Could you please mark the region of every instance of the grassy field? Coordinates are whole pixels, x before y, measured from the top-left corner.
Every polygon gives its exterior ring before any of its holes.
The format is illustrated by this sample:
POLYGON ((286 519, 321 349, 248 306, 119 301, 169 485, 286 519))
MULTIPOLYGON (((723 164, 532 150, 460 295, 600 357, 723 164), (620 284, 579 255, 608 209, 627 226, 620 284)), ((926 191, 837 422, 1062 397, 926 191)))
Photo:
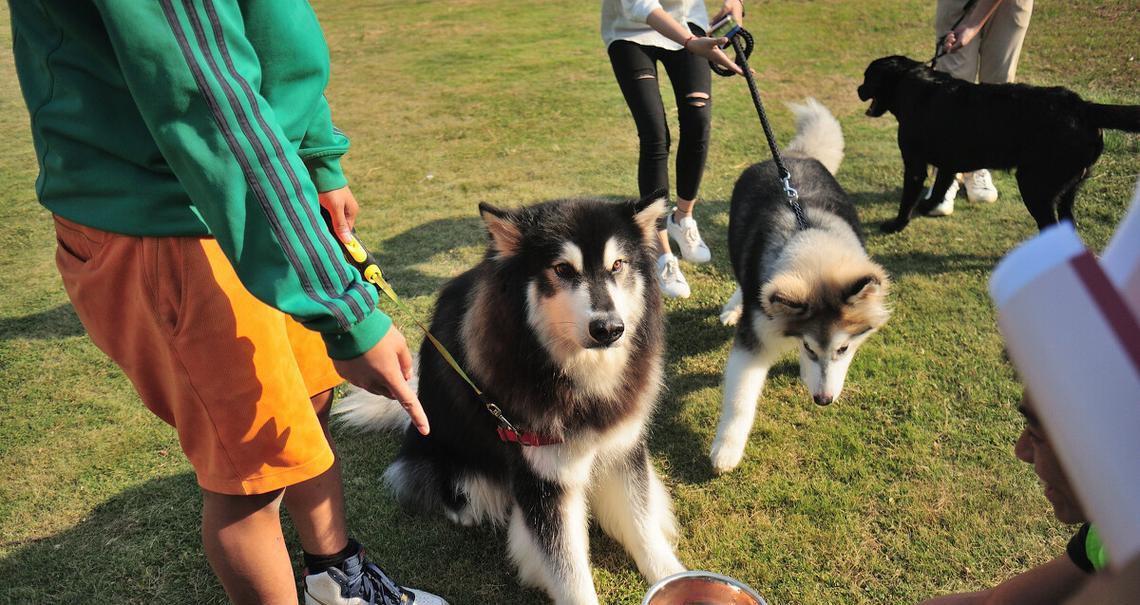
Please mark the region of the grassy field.
MULTIPOLYGON (((1053 520, 1031 470, 1011 455, 1020 422, 1014 406, 1021 392, 1003 353, 985 283, 1004 252, 1035 232, 1009 174, 995 175, 1003 199, 985 207, 961 201, 951 218, 917 220, 901 235, 879 236, 876 227, 895 212, 902 174, 893 118, 868 119, 854 91, 869 60, 889 53, 929 57, 934 0, 750 2, 748 24, 760 46, 753 59, 779 138, 791 138, 791 116, 782 103, 815 95, 841 119, 847 139, 847 158, 838 175, 869 228, 869 249, 894 277, 894 318, 854 361, 843 400, 825 409, 812 405, 791 358, 774 369, 742 467, 728 476, 714 478, 707 456, 719 409, 721 373, 732 335, 715 317, 733 288, 725 244, 728 194, 739 171, 768 155, 742 79, 716 79, 712 152, 697 214, 715 257, 709 266, 684 266, 695 295, 668 303, 667 391, 652 429, 651 452, 673 495, 682 529, 679 550, 686 565, 741 577, 777 604, 906 604, 936 593, 986 586, 1060 553, 1071 530, 1053 520)), ((475 207, 480 200, 508 206, 568 196, 635 196, 636 136, 598 36, 598 3, 494 0, 394 1, 315 1, 329 40, 334 64, 330 96, 338 123, 355 141, 346 166, 365 211, 358 227, 416 313, 427 316, 440 284, 477 260, 483 238, 475 207)), ((10 30, 0 27, 0 127, 10 141, 0 160, 0 570, 0 603, 219 603, 225 600, 206 564, 198 539, 199 495, 173 431, 145 411, 123 376, 86 338, 54 270, 51 218, 34 200, 35 160, 12 63, 10 30)), ((395 453, 392 437, 341 438, 352 530, 387 569, 409 584, 434 588, 458 604, 542 603, 542 593, 519 588, 507 559, 502 532, 454 527, 441 518, 407 515, 378 486, 378 476, 395 453)), ((1019 79, 1038 85, 1066 85, 1099 102, 1140 103, 1140 17, 1134 0, 1040 2, 1025 45, 1019 79)), ((1105 154, 1076 201, 1081 234, 1093 249, 1103 248, 1140 174, 1140 137, 1108 132, 1105 154)), ((618 546, 595 529, 592 544, 594 576, 604 603, 638 603, 647 586, 618 546)))

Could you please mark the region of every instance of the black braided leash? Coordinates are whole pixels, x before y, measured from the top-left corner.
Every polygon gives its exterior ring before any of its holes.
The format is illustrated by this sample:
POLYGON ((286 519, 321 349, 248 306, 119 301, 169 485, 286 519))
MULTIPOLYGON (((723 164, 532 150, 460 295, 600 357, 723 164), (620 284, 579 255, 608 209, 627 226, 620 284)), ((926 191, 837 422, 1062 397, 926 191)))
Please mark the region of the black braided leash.
MULTIPOLYGON (((736 53, 736 62, 741 68, 746 80, 769 147, 786 195, 788 203, 795 216, 798 229, 805 230, 809 227, 804 209, 799 203, 799 195, 797 190, 792 186, 790 173, 783 163, 775 137, 764 109, 758 88, 747 60, 754 45, 752 36, 745 30, 741 28, 730 40, 736 53)), ((714 71, 721 75, 731 76, 734 72, 714 65, 714 71)))

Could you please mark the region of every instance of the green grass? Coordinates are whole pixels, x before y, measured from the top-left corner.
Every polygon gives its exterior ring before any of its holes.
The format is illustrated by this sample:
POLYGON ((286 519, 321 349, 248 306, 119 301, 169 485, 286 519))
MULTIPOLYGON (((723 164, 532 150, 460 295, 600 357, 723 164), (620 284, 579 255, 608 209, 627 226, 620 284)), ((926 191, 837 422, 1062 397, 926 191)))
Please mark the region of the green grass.
MULTIPOLYGON (((742 79, 716 80, 712 151, 697 213, 715 256, 710 266, 684 266, 695 295, 686 301, 668 301, 667 391, 653 425, 651 452, 673 495, 681 525, 680 556, 688 566, 739 576, 777 604, 908 604, 933 594, 985 586, 1060 553, 1070 530, 1054 521, 1030 469, 1013 458, 1019 388, 1005 360, 984 286, 993 266, 1006 251, 1035 232, 1009 174, 996 175, 1003 199, 983 207, 963 202, 949 219, 918 219, 902 234, 884 238, 875 228, 896 209, 902 174, 893 118, 868 119, 854 93, 866 63, 880 55, 902 53, 924 58, 930 53, 934 0, 751 2, 748 24, 760 46, 753 59, 776 131, 785 143, 793 130, 784 102, 815 95, 841 119, 847 139, 847 158, 837 177, 853 196, 870 231, 869 248, 894 276, 894 318, 854 362, 842 402, 822 410, 810 402, 791 359, 775 367, 742 466, 727 477, 713 477, 707 455, 718 413, 721 374, 732 334, 716 322, 717 309, 733 290, 725 245, 727 198, 740 170, 768 155, 742 79)), ((597 3, 525 1, 316 2, 335 63, 330 95, 338 123, 355 141, 346 166, 364 210, 359 228, 415 311, 426 317, 441 283, 478 259, 483 239, 475 207, 480 200, 509 206, 567 196, 635 196, 636 136, 599 39, 597 3)), ((0 603, 164 602, 215 603, 224 601, 198 544, 199 495, 172 430, 146 412, 122 375, 86 338, 55 273, 50 217, 34 200, 35 160, 10 55, 10 31, 0 27, 0 126, 10 139, 0 164, 0 564, 5 573, 0 603)), ((396 450, 392 437, 341 438, 352 530, 399 579, 438 590, 457 603, 542 603, 541 593, 518 588, 499 531, 456 528, 440 518, 410 516, 396 508, 376 480, 396 450)), ((1132 0, 1039 3, 1022 56, 1020 80, 1041 85, 1066 85, 1100 102, 1140 103, 1140 22, 1132 0)), ((1140 137, 1108 132, 1105 154, 1075 204, 1082 237, 1099 251, 1123 213, 1140 170, 1140 137)), ((592 544, 595 578, 603 603, 637 603, 647 587, 622 549, 595 529, 592 544)))

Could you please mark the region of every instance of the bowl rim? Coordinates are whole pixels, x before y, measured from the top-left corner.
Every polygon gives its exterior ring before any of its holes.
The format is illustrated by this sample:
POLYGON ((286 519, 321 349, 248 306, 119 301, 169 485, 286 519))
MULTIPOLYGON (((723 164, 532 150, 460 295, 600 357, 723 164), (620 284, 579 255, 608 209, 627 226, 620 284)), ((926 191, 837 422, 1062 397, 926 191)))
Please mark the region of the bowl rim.
POLYGON ((661 579, 652 585, 642 601, 642 605, 648 605, 653 597, 668 584, 680 579, 693 578, 699 578, 716 580, 740 589, 756 600, 759 605, 767 605, 767 601, 748 585, 741 581, 731 577, 713 572, 700 570, 691 570, 671 575, 661 579))

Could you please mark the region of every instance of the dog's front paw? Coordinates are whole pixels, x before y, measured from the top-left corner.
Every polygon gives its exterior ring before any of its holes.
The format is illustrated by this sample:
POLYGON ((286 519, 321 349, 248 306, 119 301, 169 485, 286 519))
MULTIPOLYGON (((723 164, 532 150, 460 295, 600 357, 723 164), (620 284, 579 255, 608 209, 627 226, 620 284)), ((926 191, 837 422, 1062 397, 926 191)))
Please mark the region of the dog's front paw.
POLYGON ((898 232, 905 228, 908 223, 907 221, 902 221, 895 219, 883 223, 880 228, 882 233, 889 234, 898 232))
POLYGON ((445 515, 451 522, 464 527, 473 527, 478 525, 480 519, 475 513, 471 506, 465 506, 457 511, 444 506, 445 515))
POLYGON ((716 474, 723 474, 733 470, 739 465, 742 459, 744 451, 744 444, 719 440, 714 440, 711 450, 710 458, 712 463, 713 469, 716 474))
POLYGON ((738 323, 742 313, 742 305, 738 305, 730 309, 723 310, 719 317, 722 325, 729 326, 734 326, 738 323))

